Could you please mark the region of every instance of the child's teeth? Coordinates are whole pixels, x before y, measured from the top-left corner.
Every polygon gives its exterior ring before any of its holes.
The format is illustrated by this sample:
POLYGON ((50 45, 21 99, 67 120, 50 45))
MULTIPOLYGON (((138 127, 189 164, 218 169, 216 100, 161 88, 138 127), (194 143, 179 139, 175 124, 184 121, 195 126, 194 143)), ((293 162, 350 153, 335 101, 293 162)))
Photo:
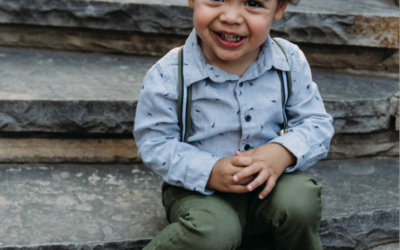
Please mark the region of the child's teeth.
POLYGON ((238 41, 242 38, 239 36, 229 35, 221 33, 220 34, 221 38, 225 39, 223 40, 232 41, 238 41))

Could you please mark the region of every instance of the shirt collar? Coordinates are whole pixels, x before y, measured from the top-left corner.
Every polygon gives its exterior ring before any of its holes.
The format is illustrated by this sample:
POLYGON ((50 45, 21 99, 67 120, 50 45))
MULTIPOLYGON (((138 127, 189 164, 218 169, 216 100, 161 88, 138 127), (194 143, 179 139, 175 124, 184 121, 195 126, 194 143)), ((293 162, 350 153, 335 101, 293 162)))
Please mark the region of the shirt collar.
MULTIPOLYGON (((209 65, 198 43, 196 32, 194 28, 185 43, 184 48, 184 56, 183 60, 186 70, 184 72, 185 85, 189 86, 195 82, 208 78, 215 82, 223 82, 231 80, 240 80, 238 76, 228 73, 216 66, 209 65)), ((284 54, 274 40, 269 35, 263 45, 257 60, 253 62, 241 78, 242 81, 251 80, 258 77, 264 73, 264 72, 273 68, 284 71, 289 71, 290 67, 284 54)))

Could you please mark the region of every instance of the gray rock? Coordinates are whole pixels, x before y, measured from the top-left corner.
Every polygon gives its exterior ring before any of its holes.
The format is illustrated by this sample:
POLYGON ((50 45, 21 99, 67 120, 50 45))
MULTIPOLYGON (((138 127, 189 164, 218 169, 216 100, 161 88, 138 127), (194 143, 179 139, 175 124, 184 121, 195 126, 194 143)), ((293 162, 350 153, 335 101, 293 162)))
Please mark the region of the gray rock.
MULTIPOLYGON (((187 37, 186 35, 172 35, 143 33, 128 31, 123 31, 92 29, 80 29, 45 26, 19 25, 8 25, 0 24, 0 46, 39 48, 68 51, 80 51, 142 55, 161 56, 165 55, 171 49, 183 45, 187 37)), ((344 69, 361 70, 379 72, 386 72, 398 74, 399 70, 399 57, 398 50, 353 46, 337 46, 321 44, 308 44, 302 43, 298 44, 305 54, 309 63, 313 67, 336 69, 344 69)))
POLYGON ((399 133, 395 131, 393 127, 392 127, 387 130, 365 134, 335 134, 331 142, 331 146, 328 154, 327 159, 348 159, 360 157, 388 156, 395 157, 399 155, 399 133))
MULTIPOLYGON (((62 139, 59 138, 59 134, 53 135, 53 138, 26 138, 26 135, 20 135, 17 133, 17 137, 14 133, 11 139, 8 134, 0 134, 0 135, 6 138, 0 138, 0 162, 5 163, 110 163, 136 163, 140 160, 137 155, 137 147, 134 139, 128 139, 124 138, 118 139, 96 139, 84 138, 73 139, 66 136, 62 139)), ((379 156, 394 157, 399 156, 399 133, 394 130, 393 125, 389 130, 382 131, 365 134, 335 134, 332 140, 328 155, 326 159, 330 160, 335 159, 348 159, 364 157, 374 157, 379 156)), ((40 137, 51 137, 51 134, 40 134, 40 137)))
MULTIPOLYGON (((140 249, 163 228, 167 225, 161 204, 160 191, 161 179, 141 165, 114 165, 18 164, 2 164, 0 168, 0 239, 0 249, 88 249, 140 249)), ((398 159, 368 159, 352 161, 322 161, 306 172, 324 184, 322 197, 324 202, 323 217, 320 229, 321 240, 326 249, 365 249, 393 242, 398 242, 399 221, 398 159)))
POLYGON ((171 49, 183 45, 188 36, 143 33, 128 31, 105 30, 99 29, 86 29, 64 28, 49 26, 17 25, 8 25, 0 24, 0 46, 15 47, 40 48, 65 51, 83 51, 122 54, 148 55, 155 56, 163 56, 171 49))
POLYGON ((398 167, 395 162, 390 163, 390 159, 360 159, 362 160, 338 161, 330 161, 322 162, 318 165, 308 170, 308 172, 316 177, 324 185, 323 192, 325 210, 324 211, 324 218, 320 226, 320 235, 325 249, 368 249, 375 246, 393 242, 398 242, 399 232, 399 212, 397 204, 399 200, 394 196, 390 198, 386 196, 398 192, 398 185, 397 181, 398 167), (318 174, 322 165, 324 169, 324 174, 318 174), (393 180, 389 177, 391 174, 396 176, 393 180), (337 197, 333 194, 341 193, 337 197))
POLYGON ((398 80, 394 79, 370 76, 357 75, 340 72, 336 72, 320 70, 313 70, 313 80, 318 84, 327 112, 331 114, 334 118, 334 125, 337 133, 365 133, 386 129, 390 126, 389 101, 392 96, 398 89, 398 80))
MULTIPOLYGON (((0 48, 0 57, 0 131, 7 132, 95 133, 131 134, 137 100, 142 80, 146 72, 155 62, 157 58, 130 56, 73 53, 35 50, 0 48)), ((399 88, 397 80, 385 77, 362 76, 339 72, 317 70, 313 72, 314 81, 318 83, 327 111, 333 115, 336 133, 364 133, 387 129, 390 123, 389 104, 389 99, 399 88)))
POLYGON ((400 249, 399 242, 395 242, 397 243, 391 243, 378 246, 371 249, 372 250, 396 250, 400 249))
MULTIPOLYGON (((72 0, 65 1, 49 0, 22 0, 16 1, 9 0, 0 2, 0 23, 7 24, 18 24, 99 29, 182 35, 187 35, 192 28, 192 11, 185 0, 164 1, 154 0, 145 1, 141 0, 118 1, 72 0)), ((278 34, 295 42, 308 42, 320 44, 332 44, 392 48, 398 48, 399 44, 398 38, 399 22, 398 14, 395 3, 389 0, 376 2, 372 0, 362 1, 363 0, 353 1, 351 5, 345 0, 333 1, 303 0, 298 7, 290 7, 281 21, 274 23, 272 29, 273 33, 278 34)))
POLYGON ((96 133, 120 133, 131 134, 132 130, 136 104, 143 76, 156 60, 152 58, 117 56, 94 54, 76 54, 46 51, 7 49, 0 49, 0 55, 2 59, 0 73, 0 83, 1 87, 0 96, 0 127, 2 131, 35 132, 73 132, 96 133))
POLYGON ((389 72, 398 74, 399 70, 399 57, 398 50, 385 50, 378 48, 365 47, 347 46, 318 45, 314 44, 299 44, 300 48, 302 49, 306 56, 309 64, 313 67, 335 69, 349 69, 359 71, 363 70, 373 72, 389 72))

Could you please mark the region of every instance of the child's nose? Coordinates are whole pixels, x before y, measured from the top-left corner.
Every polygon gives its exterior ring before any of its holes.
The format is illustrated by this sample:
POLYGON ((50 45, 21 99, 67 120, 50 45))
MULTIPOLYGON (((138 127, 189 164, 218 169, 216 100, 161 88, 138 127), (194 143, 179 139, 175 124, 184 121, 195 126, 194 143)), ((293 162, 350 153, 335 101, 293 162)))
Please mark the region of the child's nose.
POLYGON ((219 19, 220 19, 221 22, 224 22, 231 25, 237 24, 241 24, 243 22, 243 18, 241 14, 237 9, 233 8, 226 8, 221 14, 219 19))

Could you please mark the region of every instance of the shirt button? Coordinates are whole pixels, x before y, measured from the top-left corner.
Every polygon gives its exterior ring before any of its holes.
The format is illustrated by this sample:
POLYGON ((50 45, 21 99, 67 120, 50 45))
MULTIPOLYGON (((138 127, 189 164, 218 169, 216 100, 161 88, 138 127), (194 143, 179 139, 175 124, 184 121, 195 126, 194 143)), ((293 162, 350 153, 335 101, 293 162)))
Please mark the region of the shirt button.
POLYGON ((243 86, 243 82, 241 82, 240 84, 239 82, 239 87, 242 87, 243 86))
POLYGON ((252 147, 248 144, 246 144, 244 147, 245 150, 248 150, 252 147))
POLYGON ((246 115, 245 118, 246 121, 249 122, 250 122, 252 118, 251 115, 246 115))

